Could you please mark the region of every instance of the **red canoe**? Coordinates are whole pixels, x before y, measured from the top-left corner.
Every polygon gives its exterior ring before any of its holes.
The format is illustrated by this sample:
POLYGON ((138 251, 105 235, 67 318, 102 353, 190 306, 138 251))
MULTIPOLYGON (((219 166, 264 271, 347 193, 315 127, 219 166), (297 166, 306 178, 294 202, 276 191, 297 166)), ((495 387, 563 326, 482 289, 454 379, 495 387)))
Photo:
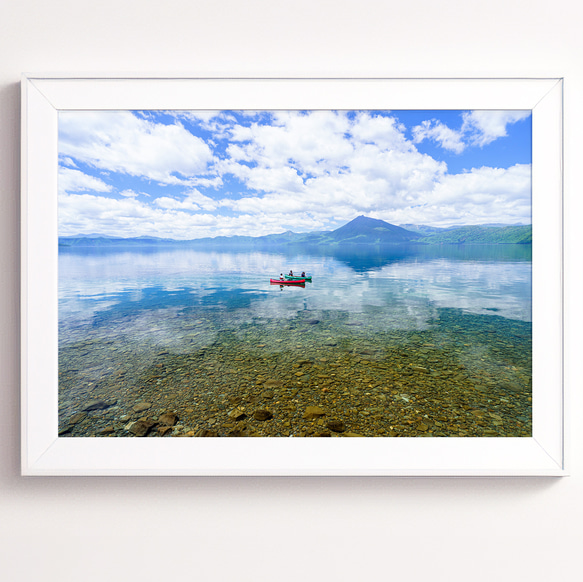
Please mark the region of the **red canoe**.
POLYGON ((270 279, 270 283, 273 284, 286 285, 290 285, 305 284, 305 279, 291 280, 274 279, 270 279))

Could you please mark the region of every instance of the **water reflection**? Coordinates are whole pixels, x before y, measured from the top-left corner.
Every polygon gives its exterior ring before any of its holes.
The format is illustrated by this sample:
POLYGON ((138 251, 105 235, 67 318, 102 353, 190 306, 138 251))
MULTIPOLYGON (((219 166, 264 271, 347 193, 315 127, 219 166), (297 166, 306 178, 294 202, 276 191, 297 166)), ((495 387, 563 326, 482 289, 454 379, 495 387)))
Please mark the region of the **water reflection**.
POLYGON ((492 314, 523 321, 531 321, 531 265, 528 248, 518 245, 467 247, 397 247, 390 249, 337 249, 331 254, 202 251, 180 247, 164 249, 62 249, 59 258, 59 309, 62 341, 66 341, 70 332, 79 325, 102 326, 121 317, 133 317, 137 325, 145 319, 172 333, 180 316, 220 312, 225 326, 236 326, 238 322, 261 318, 288 319, 303 311, 318 313, 340 311, 359 318, 373 329, 423 329, 440 308, 454 308, 477 314, 492 314), (298 271, 305 270, 314 276, 313 282, 303 287, 283 287, 269 284, 269 279, 291 269, 298 271))

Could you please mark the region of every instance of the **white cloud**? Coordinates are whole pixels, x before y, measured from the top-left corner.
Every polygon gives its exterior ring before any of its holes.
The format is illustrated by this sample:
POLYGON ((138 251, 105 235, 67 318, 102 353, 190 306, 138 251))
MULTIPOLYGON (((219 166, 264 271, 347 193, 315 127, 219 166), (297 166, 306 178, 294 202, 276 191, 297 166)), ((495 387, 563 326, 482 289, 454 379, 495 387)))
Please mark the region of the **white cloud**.
POLYGON ((310 213, 318 222, 325 223, 332 209, 337 216, 350 219, 357 213, 380 211, 388 206, 399 207, 409 206, 417 200, 421 193, 431 191, 435 182, 446 172, 446 165, 418 152, 405 138, 402 127, 397 124, 394 119, 368 113, 360 113, 352 121, 346 113, 316 112, 309 114, 286 112, 276 114, 275 126, 263 126, 256 124, 249 128, 237 126, 232 133, 241 143, 230 145, 227 151, 233 157, 217 165, 221 173, 230 173, 254 191, 252 195, 223 203, 238 212, 291 213, 310 213))
POLYGON ((249 127, 237 125, 230 130, 230 140, 241 143, 237 148, 233 148, 228 152, 235 155, 235 159, 255 162, 261 168, 289 166, 304 174, 322 174, 332 167, 342 164, 353 151, 353 144, 344 136, 349 127, 349 122, 344 114, 331 111, 317 111, 308 113, 286 111, 273 113, 273 125, 261 125, 255 122, 249 127))
POLYGON ((139 196, 139 194, 134 191, 130 189, 127 189, 120 192, 119 193, 121 196, 129 198, 135 198, 139 196))
POLYGON ((257 191, 270 192, 278 192, 283 195, 295 194, 301 191, 304 185, 304 182, 295 169, 287 166, 269 167, 249 167, 245 165, 234 164, 230 166, 230 172, 244 183, 247 187, 257 191))
POLYGON ((58 187, 59 193, 86 192, 109 192, 113 188, 98 178, 86 174, 76 169, 60 167, 58 174, 58 187))
POLYGON ((215 176, 211 178, 199 177, 194 177, 189 180, 189 184, 196 187, 197 186, 207 188, 212 188, 217 189, 223 185, 223 181, 221 176, 215 176))
POLYGON ((531 111, 476 110, 462 113, 463 123, 459 131, 452 129, 440 121, 436 120, 426 120, 412 129, 414 143, 420 143, 426 139, 434 141, 447 150, 460 154, 470 145, 481 147, 485 146, 499 138, 507 135, 506 127, 509 125, 530 117, 531 111))
POLYGON ((517 164, 507 169, 485 167, 474 169, 465 173, 445 176, 435 187, 433 194, 435 203, 458 201, 462 203, 473 195, 487 195, 492 203, 502 198, 510 203, 518 199, 530 199, 531 191, 531 165, 517 164))
POLYGON ((209 211, 215 210, 218 206, 217 201, 209 197, 204 195, 196 189, 192 189, 186 193, 186 199, 191 202, 196 204, 204 210, 209 211))
POLYGON ((531 165, 518 164, 506 169, 482 167, 462 174, 452 175, 445 175, 435 185, 433 190, 419 199, 420 204, 388 211, 379 217, 396 224, 402 223, 431 224, 435 226, 447 226, 467 224, 508 223, 529 223, 531 219, 531 165))
POLYGON ((160 197, 155 200, 156 206, 168 210, 180 210, 184 211, 195 212, 201 210, 201 207, 197 204, 190 200, 178 200, 174 198, 166 197, 160 197))
POLYGON ((431 190, 435 181, 446 172, 446 166, 419 152, 404 136, 404 129, 392 119, 372 113, 359 113, 353 120, 344 112, 319 111, 308 114, 296 112, 276 112, 273 125, 253 124, 249 127, 235 126, 230 135, 239 142, 228 147, 227 152, 232 158, 221 162, 215 167, 222 174, 230 173, 252 190, 254 194, 223 203, 236 211, 275 213, 284 210, 289 213, 308 212, 321 223, 333 208, 336 214, 353 217, 355 212, 372 212, 391 205, 399 207, 409 204, 417 198, 420 192, 431 190))
POLYGON ((196 190, 191 191, 186 193, 186 198, 180 200, 168 197, 158 197, 154 202, 159 208, 181 210, 192 212, 201 211, 199 210, 212 211, 218 207, 218 202, 204 195, 196 190))
POLYGON ((396 150, 411 152, 414 148, 407 140, 404 134, 405 126, 398 124, 395 118, 376 115, 364 112, 360 112, 350 130, 350 134, 354 137, 357 142, 364 143, 370 143, 375 145, 382 149, 396 150))
POLYGON ((210 149, 204 141, 190 133, 179 123, 168 125, 137 117, 130 112, 124 111, 89 112, 67 111, 59 114, 59 151, 61 155, 67 156, 99 169, 147 178, 166 184, 188 183, 186 178, 205 172, 213 157, 210 149))
POLYGON ((59 163, 64 166, 71 166, 69 167, 77 168, 77 166, 75 162, 71 158, 63 156, 59 156, 59 163))
POLYGON ((192 121, 201 121, 206 124, 207 124, 213 119, 221 115, 222 112, 219 110, 198 110, 176 111, 166 111, 167 114, 172 116, 178 119, 186 119, 192 121))
MULTIPOLYGON (((277 212, 264 212, 259 208, 234 216, 224 216, 198 212, 189 212, 196 209, 197 205, 187 200, 179 201, 168 198, 159 198, 162 202, 153 207, 133 198, 115 199, 86 194, 60 195, 59 202, 59 235, 66 236, 94 233, 126 237, 140 236, 145 235, 189 240, 195 238, 238 235, 257 236, 286 230, 289 226, 289 215, 284 209, 277 212)), ((294 227, 304 230, 313 230, 321 228, 324 223, 306 215, 294 217, 294 227)))
POLYGON ((478 110, 463 114, 463 119, 462 132, 469 135, 470 143, 480 146, 486 145, 499 138, 507 135, 506 130, 507 125, 512 124, 525 119, 530 116, 531 111, 494 111, 478 110))
POLYGON ((443 148, 458 154, 462 152, 466 146, 463 140, 463 133, 453 130, 441 122, 436 120, 427 120, 416 126, 412 130, 414 143, 421 143, 423 140, 428 139, 435 141, 443 148))
POLYGON ((87 194, 74 194, 59 197, 59 234, 63 236, 98 232, 102 234, 126 237, 146 235, 182 239, 188 239, 206 235, 217 222, 217 218, 209 214, 190 214, 170 209, 153 207, 134 198, 115 199, 87 194))

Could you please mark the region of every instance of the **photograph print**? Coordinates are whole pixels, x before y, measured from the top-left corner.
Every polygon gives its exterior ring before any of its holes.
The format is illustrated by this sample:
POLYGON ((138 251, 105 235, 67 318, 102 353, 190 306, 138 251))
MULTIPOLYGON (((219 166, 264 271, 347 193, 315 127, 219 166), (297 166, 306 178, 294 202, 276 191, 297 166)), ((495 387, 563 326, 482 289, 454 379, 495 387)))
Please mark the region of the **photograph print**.
POLYGON ((129 438, 216 437, 532 437, 532 229, 531 214, 532 118, 529 110, 163 110, 60 111, 58 117, 58 365, 59 437, 129 438))

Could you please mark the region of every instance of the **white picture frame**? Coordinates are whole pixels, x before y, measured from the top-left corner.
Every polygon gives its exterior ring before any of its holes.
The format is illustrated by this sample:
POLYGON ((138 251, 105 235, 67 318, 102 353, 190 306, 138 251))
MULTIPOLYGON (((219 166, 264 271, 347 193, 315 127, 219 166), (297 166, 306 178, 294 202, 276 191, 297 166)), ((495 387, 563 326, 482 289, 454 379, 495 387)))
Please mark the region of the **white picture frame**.
POLYGON ((563 83, 561 79, 329 79, 128 78, 26 74, 22 80, 22 197, 21 208, 22 280, 21 364, 22 384, 22 474, 27 475, 187 475, 237 476, 250 475, 280 476, 559 476, 568 474, 566 435, 567 401, 563 385, 562 218, 563 196, 563 83), (58 229, 57 224, 58 112, 62 110, 93 110, 193 109, 506 109, 532 110, 533 322, 533 437, 513 438, 288 438, 58 438, 58 386, 57 289, 58 229))

